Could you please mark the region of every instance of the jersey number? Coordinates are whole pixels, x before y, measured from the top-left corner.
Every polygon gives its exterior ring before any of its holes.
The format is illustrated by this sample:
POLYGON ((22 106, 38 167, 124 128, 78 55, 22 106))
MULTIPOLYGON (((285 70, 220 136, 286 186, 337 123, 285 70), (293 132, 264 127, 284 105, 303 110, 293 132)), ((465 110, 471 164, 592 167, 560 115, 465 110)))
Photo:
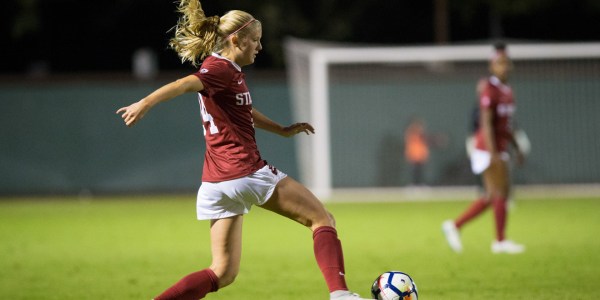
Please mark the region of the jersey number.
POLYGON ((204 104, 202 96, 199 95, 200 112, 203 120, 203 130, 205 137, 206 135, 207 129, 205 125, 207 122, 208 124, 209 131, 211 135, 214 134, 219 133, 219 129, 218 128, 215 124, 212 115, 207 112, 206 107, 204 104))

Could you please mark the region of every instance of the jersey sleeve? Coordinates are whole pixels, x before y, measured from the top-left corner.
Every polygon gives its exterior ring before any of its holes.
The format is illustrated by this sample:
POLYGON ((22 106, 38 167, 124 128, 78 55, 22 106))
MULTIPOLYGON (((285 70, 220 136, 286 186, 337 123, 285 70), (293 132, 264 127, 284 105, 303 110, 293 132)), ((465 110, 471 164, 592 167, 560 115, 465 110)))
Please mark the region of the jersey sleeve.
POLYGON ((489 82, 482 87, 480 92, 479 95, 479 107, 482 109, 487 109, 493 106, 493 91, 492 86, 489 82))
POLYGON ((203 64, 199 71, 193 74, 199 78, 204 86, 203 92, 210 94, 214 94, 227 89, 232 77, 231 72, 225 67, 218 63, 212 62, 211 63, 203 64))

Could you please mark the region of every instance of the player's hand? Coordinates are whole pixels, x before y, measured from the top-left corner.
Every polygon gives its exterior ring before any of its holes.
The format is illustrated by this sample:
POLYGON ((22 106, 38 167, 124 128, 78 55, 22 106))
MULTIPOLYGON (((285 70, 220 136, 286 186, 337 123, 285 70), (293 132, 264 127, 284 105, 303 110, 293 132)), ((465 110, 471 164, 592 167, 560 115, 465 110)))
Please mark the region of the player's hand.
POLYGON ((131 127, 137 123, 137 122, 143 118, 146 113, 150 108, 150 107, 144 104, 143 101, 139 101, 132 104, 128 106, 120 108, 116 112, 116 114, 121 114, 121 116, 124 121, 126 126, 131 127))
POLYGON ((283 132, 282 135, 286 137, 290 137, 300 133, 303 132, 308 135, 310 134, 314 134, 314 128, 308 123, 295 123, 287 127, 283 128, 283 132))

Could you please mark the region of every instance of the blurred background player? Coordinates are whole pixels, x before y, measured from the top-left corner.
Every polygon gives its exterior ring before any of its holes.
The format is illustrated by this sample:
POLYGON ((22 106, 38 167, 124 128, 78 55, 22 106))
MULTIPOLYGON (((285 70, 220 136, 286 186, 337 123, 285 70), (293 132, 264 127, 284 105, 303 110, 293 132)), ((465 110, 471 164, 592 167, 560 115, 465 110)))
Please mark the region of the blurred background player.
MULTIPOLYGON (((465 141, 465 147, 467 155, 470 158, 476 148, 476 135, 479 128, 480 116, 479 99, 473 107, 470 114, 470 121, 468 125, 469 133, 465 141)), ((519 150, 523 156, 527 156, 531 149, 530 141, 526 133, 522 128, 518 127, 517 122, 513 119, 512 123, 514 128, 513 133, 515 141, 518 145, 519 150)), ((477 191, 482 197, 485 193, 485 189, 483 183, 482 174, 474 174, 476 178, 477 191)), ((478 81, 476 89, 476 95, 480 95, 484 90, 488 82, 488 78, 483 78, 478 81)), ((514 208, 514 202, 509 190, 508 201, 510 209, 514 208)))
POLYGON ((471 154, 471 168, 475 174, 482 174, 485 193, 473 203, 455 220, 447 220, 441 225, 448 243, 454 251, 459 252, 463 249, 459 231, 464 225, 478 216, 491 205, 494 212, 496 239, 492 242, 491 249, 493 253, 507 253, 514 254, 523 252, 525 247, 505 238, 505 234, 507 222, 507 200, 510 192, 509 151, 509 145, 515 147, 519 165, 523 162, 524 156, 515 140, 512 125, 512 120, 515 109, 512 89, 508 84, 509 75, 514 67, 508 55, 504 44, 497 44, 492 58, 489 65, 491 76, 484 82, 478 82, 479 98, 479 126, 475 135, 475 146, 471 154))
POLYGON ((159 295, 154 300, 178 299, 193 300, 199 299, 232 283, 239 272, 241 256, 243 215, 248 213, 253 204, 298 222, 312 230, 315 256, 330 292, 330 299, 349 300, 361 300, 359 296, 348 291, 346 284, 342 247, 337 234, 333 217, 313 194, 302 185, 261 158, 255 139, 255 127, 288 137, 301 133, 315 133, 309 123, 297 123, 284 127, 271 120, 254 108, 242 68, 253 63, 257 54, 261 50, 262 24, 248 13, 236 9, 221 16, 206 17, 198 0, 181 0, 179 10, 182 14, 177 25, 175 35, 170 44, 182 59, 196 66, 203 60, 198 72, 163 86, 139 101, 117 110, 127 126, 134 126, 155 105, 186 93, 198 93, 201 114, 206 146, 202 180, 197 199, 197 216, 199 220, 210 220, 210 228, 212 263, 208 268, 189 274, 159 295))

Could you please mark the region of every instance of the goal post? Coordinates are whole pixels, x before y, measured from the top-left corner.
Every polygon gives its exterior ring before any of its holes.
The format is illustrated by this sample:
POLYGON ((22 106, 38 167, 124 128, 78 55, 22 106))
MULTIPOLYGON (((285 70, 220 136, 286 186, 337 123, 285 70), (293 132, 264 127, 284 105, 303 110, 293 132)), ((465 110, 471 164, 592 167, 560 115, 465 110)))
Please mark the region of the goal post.
MULTIPOLYGON (((300 180, 310 188, 316 195, 325 200, 331 196, 333 192, 330 105, 330 67, 340 65, 392 65, 396 67, 420 65, 431 69, 444 68, 446 63, 469 62, 477 62, 484 64, 492 56, 492 44, 476 45, 410 46, 365 46, 347 45, 288 38, 284 45, 286 56, 288 81, 291 93, 293 120, 310 122, 315 128, 316 132, 315 136, 299 136, 296 143, 297 156, 300 180)), ((600 43, 516 43, 508 45, 508 52, 514 61, 522 60, 593 59, 600 59, 600 43)))

